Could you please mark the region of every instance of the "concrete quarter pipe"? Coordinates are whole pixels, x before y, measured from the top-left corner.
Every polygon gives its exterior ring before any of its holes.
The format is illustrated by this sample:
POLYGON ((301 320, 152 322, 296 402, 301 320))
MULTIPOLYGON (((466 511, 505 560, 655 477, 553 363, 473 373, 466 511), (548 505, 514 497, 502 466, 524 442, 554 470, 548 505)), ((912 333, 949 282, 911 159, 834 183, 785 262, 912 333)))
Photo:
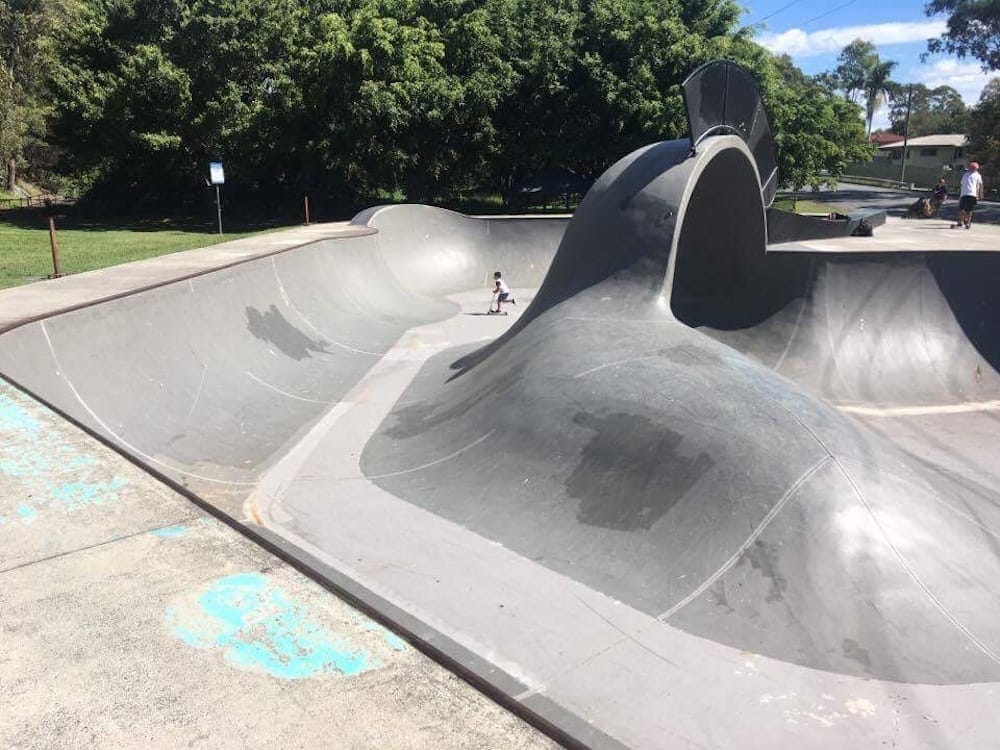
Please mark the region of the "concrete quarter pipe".
POLYGON ((992 747, 1000 727, 995 710, 1000 676, 1000 502, 994 456, 1000 409, 1000 254, 820 253, 767 245, 768 207, 775 190, 773 143, 756 91, 736 66, 724 64, 698 71, 732 97, 689 96, 693 139, 655 144, 624 157, 598 180, 572 219, 474 219, 418 205, 372 209, 354 219, 372 233, 320 243, 14 328, 0 335, 0 372, 128 453, 244 523, 262 526, 292 555, 317 565, 416 639, 430 644, 568 743, 605 747, 992 747), (486 317, 487 283, 500 268, 515 289, 520 317, 486 317))

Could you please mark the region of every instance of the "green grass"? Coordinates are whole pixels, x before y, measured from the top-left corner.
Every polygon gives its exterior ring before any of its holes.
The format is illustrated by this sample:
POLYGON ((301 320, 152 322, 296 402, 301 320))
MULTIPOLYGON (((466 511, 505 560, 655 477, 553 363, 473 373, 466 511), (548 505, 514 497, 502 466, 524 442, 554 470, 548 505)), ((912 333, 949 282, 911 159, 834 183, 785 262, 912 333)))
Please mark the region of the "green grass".
MULTIPOLYGON (((145 222, 121 226, 108 222, 83 222, 57 219, 57 237, 63 274, 77 273, 233 240, 262 231, 239 231, 221 236, 207 227, 167 221, 145 222), (69 227, 59 228, 64 221, 69 227)), ((0 213, 0 289, 45 279, 53 271, 47 220, 40 212, 20 212, 14 220, 0 213)))
POLYGON ((781 198, 774 201, 774 207, 785 211, 791 211, 800 214, 828 214, 832 210, 829 205, 820 202, 804 199, 781 198))

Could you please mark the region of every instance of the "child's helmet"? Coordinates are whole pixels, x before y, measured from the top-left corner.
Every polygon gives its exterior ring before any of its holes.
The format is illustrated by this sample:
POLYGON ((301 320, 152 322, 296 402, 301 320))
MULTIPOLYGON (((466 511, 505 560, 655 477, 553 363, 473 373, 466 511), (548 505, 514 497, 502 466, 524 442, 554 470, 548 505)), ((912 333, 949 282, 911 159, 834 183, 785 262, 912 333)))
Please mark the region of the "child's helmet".
POLYGON ((496 271, 493 276, 495 277, 493 278, 499 278, 501 277, 501 273, 500 271, 496 271))

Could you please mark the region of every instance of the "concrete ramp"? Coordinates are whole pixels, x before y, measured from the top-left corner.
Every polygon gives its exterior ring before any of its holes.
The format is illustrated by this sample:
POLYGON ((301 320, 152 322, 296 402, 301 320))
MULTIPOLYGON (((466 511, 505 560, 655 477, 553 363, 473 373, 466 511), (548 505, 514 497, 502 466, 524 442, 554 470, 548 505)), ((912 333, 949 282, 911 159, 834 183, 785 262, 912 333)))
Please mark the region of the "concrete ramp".
POLYGON ((991 710, 1000 678, 1000 507, 995 470, 962 439, 995 440, 997 400, 996 255, 859 255, 769 251, 761 181, 752 153, 736 134, 705 137, 693 154, 687 141, 656 144, 625 157, 597 182, 572 219, 474 219, 416 205, 374 209, 354 220, 371 232, 322 242, 15 328, 0 336, 0 370, 146 465, 173 478, 225 512, 275 538, 288 555, 325 575, 567 744, 607 747, 846 747, 896 741, 901 747, 986 747, 999 728, 991 710), (485 316, 493 270, 509 278, 519 302, 508 317, 485 316), (952 454, 933 442, 937 423, 910 424, 908 409, 920 420, 962 416, 964 427, 948 433, 952 454), (734 196, 720 221, 717 196, 723 187, 734 196))
POLYGON ((490 296, 486 283, 497 265, 528 286, 538 286, 565 226, 566 219, 474 219, 418 205, 368 210, 354 221, 376 231, 359 236, 327 240, 194 278, 14 328, 2 336, 0 371, 148 464, 235 513, 269 463, 288 452, 299 434, 338 402, 409 328, 453 315, 458 307, 446 298, 448 293, 478 287, 484 313, 490 296))

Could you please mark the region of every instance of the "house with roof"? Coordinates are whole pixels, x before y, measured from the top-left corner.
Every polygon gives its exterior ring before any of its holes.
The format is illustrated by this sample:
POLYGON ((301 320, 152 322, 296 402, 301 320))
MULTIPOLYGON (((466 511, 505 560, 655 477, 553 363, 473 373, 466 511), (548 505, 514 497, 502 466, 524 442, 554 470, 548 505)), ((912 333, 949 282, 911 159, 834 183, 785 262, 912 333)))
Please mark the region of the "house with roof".
POLYGON ((877 148, 881 146, 903 141, 904 137, 895 133, 884 131, 875 131, 869 135, 869 142, 877 148))
MULTIPOLYGON (((905 143, 907 167, 935 168, 943 172, 964 169, 968 163, 968 157, 966 153, 968 140, 965 134, 934 134, 907 139, 905 143)), ((903 159, 904 142, 901 138, 899 141, 878 145, 878 152, 882 157, 898 163, 903 159)))
POLYGON ((886 138, 880 143, 872 143, 877 146, 873 161, 850 166, 846 171, 845 179, 849 174, 912 183, 917 187, 928 188, 933 186, 940 177, 944 177, 952 189, 957 188, 969 160, 967 135, 962 134, 934 134, 905 139, 901 137, 897 140, 886 138), (903 165, 904 149, 906 156, 904 174, 903 165))

